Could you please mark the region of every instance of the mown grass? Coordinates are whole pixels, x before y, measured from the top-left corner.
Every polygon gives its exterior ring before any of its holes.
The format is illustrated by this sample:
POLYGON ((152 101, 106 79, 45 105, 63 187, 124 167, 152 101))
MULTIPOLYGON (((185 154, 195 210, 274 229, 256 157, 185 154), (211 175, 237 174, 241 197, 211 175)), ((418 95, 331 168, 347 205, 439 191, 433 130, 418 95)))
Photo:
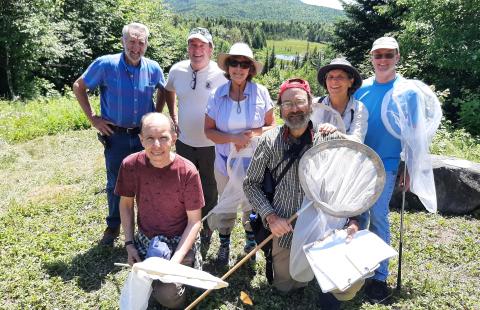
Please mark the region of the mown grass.
POLYGON ((290 55, 294 55, 298 54, 303 55, 307 51, 307 47, 311 53, 315 47, 319 50, 323 49, 326 45, 321 43, 313 42, 309 42, 305 40, 288 39, 286 40, 267 40, 267 47, 270 49, 275 47, 275 54, 290 55))
MULTIPOLYGON (((30 131, 27 142, 8 143, 4 141, 0 145, 0 194, 0 207, 0 309, 117 309, 120 291, 129 270, 115 267, 113 262, 126 262, 126 255, 120 239, 112 250, 95 245, 103 230, 106 207, 104 159, 101 146, 95 139, 95 130, 67 131, 48 136, 40 136, 43 131, 38 121, 38 129, 30 131)), ((436 214, 407 210, 405 217, 403 272, 403 290, 395 294, 391 306, 373 306, 363 301, 361 294, 343 305, 343 309, 479 309, 480 299, 478 258, 480 254, 480 221, 470 217, 446 217, 436 214)), ((264 259, 260 256, 257 266, 245 265, 228 279, 230 287, 214 292, 200 304, 199 309, 317 309, 319 287, 313 281, 303 294, 296 293, 288 296, 280 296, 268 285, 263 274, 264 259), (240 300, 240 291, 245 291, 253 299, 254 307, 244 305, 240 300)), ((438 147, 446 152, 450 147, 460 154, 476 154, 479 146, 474 139, 471 145, 463 144, 464 134, 445 128, 440 130, 441 135, 449 134, 448 147, 438 147)), ((220 277, 227 270, 216 268, 214 261, 219 239, 214 235, 214 241, 205 258, 205 270, 220 277)), ((234 231, 231 258, 237 262, 243 255, 243 233, 238 224, 234 231)), ((399 212, 393 209, 390 217, 392 224, 392 245, 398 247, 399 212)), ((398 259, 392 259, 390 269, 392 273, 388 280, 392 287, 395 283, 398 259)), ((201 292, 194 291, 190 301, 201 292)))

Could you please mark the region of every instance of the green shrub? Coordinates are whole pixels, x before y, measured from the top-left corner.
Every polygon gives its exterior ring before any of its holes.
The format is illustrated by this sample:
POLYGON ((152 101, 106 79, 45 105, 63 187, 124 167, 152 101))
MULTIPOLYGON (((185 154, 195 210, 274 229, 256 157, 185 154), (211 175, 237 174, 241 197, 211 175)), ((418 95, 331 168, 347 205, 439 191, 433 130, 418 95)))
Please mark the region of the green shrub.
POLYGON ((431 150, 432 154, 451 156, 462 158, 480 163, 480 139, 473 136, 464 129, 455 129, 450 121, 443 118, 440 126, 436 133, 431 146, 431 150))
POLYGON ((464 91, 462 98, 454 99, 454 105, 459 108, 459 119, 460 125, 473 135, 480 135, 480 93, 475 93, 468 91, 464 91))
MULTIPOLYGON (((30 140, 37 137, 45 135, 50 135, 71 130, 76 130, 89 128, 90 124, 75 99, 68 97, 58 97, 54 98, 42 99, 25 103, 19 102, 0 101, 0 139, 10 142, 20 142, 30 140)), ((97 99, 93 99, 93 105, 98 108, 99 104, 97 99)))

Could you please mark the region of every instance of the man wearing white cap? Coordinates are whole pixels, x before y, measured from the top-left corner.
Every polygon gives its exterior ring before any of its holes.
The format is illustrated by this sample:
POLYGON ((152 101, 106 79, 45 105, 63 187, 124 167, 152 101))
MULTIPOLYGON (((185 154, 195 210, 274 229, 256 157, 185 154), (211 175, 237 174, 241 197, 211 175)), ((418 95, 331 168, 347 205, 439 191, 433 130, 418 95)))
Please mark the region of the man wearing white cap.
MULTIPOLYGON (((211 91, 227 81, 222 71, 215 62, 210 60, 214 47, 212 36, 208 30, 197 26, 191 30, 187 38, 189 59, 174 64, 170 70, 165 88, 166 92, 165 97, 170 115, 177 126, 179 134, 176 144, 176 153, 191 161, 199 169, 205 202, 205 206, 202 210, 203 217, 217 204, 218 194, 214 174, 215 149, 214 143, 204 135, 204 116, 208 99, 211 91), (178 116, 175 98, 178 97, 178 116)), ((202 245, 208 248, 211 232, 205 220, 202 235, 202 245)), ((162 102, 159 109, 163 109, 165 102, 162 102)))
MULTIPOLYGON (((361 229, 367 228, 383 239, 386 243, 390 244, 390 230, 388 217, 390 200, 394 189, 400 159, 401 147, 401 141, 388 132, 382 120, 381 113, 382 105, 392 99, 392 91, 395 84, 404 79, 401 75, 396 73, 396 66, 400 59, 399 46, 396 40, 391 37, 381 37, 374 42, 370 53, 375 75, 363 81, 362 87, 355 94, 355 98, 364 103, 369 113, 368 130, 365 139, 365 143, 378 153, 383 162, 386 172, 386 181, 384 189, 379 199, 370 210, 361 215, 360 222, 361 229)), ((375 274, 365 285, 365 295, 372 303, 385 303, 391 294, 386 282, 388 275, 388 260, 384 260, 380 265, 375 274)))

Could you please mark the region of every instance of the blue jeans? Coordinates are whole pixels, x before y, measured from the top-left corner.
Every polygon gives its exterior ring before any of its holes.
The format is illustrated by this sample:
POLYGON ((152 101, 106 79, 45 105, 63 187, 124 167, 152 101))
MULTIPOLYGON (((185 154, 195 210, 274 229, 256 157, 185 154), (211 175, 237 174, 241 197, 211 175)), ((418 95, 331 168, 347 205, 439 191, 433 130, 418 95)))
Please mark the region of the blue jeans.
POLYGON ((107 147, 105 147, 104 152, 107 175, 107 182, 106 189, 108 202, 109 212, 106 218, 107 226, 111 228, 119 227, 121 223, 119 211, 119 205, 120 197, 114 194, 117 178, 120 166, 124 158, 133 153, 141 151, 143 148, 140 142, 140 140, 137 134, 119 133, 116 132, 106 138, 107 142, 107 147))
MULTIPOLYGON (((375 204, 368 210, 359 216, 360 229, 368 229, 377 235, 388 244, 390 244, 390 226, 388 217, 389 211, 389 205, 395 185, 397 173, 396 171, 386 171, 386 176, 385 185, 382 193, 375 204)), ((388 274, 388 268, 389 260, 387 259, 380 263, 379 267, 372 278, 380 281, 386 281, 388 274)))

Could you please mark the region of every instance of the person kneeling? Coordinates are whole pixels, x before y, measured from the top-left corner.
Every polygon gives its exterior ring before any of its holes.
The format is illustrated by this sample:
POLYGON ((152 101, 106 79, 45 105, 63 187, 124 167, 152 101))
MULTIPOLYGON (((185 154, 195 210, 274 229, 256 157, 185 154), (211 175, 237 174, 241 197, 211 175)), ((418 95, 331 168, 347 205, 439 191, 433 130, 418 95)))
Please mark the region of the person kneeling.
MULTIPOLYGON (((201 223, 201 210, 204 206, 204 199, 199 174, 194 165, 189 161, 171 151, 177 137, 173 121, 161 113, 149 113, 142 118, 141 125, 140 140, 145 150, 126 157, 121 165, 115 191, 120 197, 120 213, 125 239, 125 244, 128 255, 128 263, 132 265, 150 256, 159 256, 191 267, 200 268, 201 260, 198 235, 201 223), (138 228, 135 234, 135 215, 134 200, 137 205, 137 220, 138 228)), ((154 281, 152 285, 153 289, 152 296, 162 305, 169 308, 182 308, 185 302, 185 287, 175 284, 170 284, 154 281)))

